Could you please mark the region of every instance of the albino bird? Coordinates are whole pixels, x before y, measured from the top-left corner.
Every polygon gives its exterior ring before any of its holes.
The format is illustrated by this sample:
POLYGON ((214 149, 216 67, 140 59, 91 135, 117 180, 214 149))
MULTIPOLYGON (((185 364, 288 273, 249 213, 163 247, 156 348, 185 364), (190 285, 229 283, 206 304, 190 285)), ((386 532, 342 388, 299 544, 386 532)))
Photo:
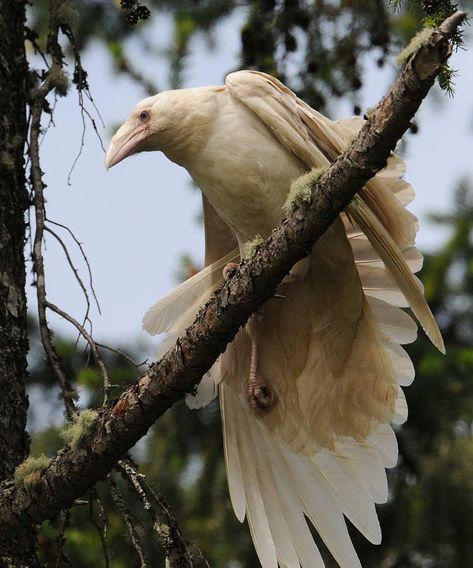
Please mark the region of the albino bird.
MULTIPOLYGON (((401 179, 405 166, 397 156, 390 157, 387 167, 370 180, 345 212, 315 244, 309 257, 298 263, 278 287, 278 295, 266 303, 240 331, 188 401, 189 407, 201 407, 220 394, 225 455, 231 501, 238 520, 247 518, 258 557, 263 568, 322 568, 325 564, 308 528, 308 518, 341 568, 361 567, 346 527, 345 516, 370 542, 379 543, 382 537, 374 504, 387 501, 388 491, 385 470, 397 464, 397 443, 391 423, 402 424, 408 416, 402 388, 414 380, 413 365, 401 345, 414 341, 418 326, 401 308, 409 306, 433 343, 444 352, 443 340, 414 273, 421 268, 422 257, 414 245, 418 221, 405 207, 415 196, 412 187, 401 179)), ((317 113, 274 77, 254 71, 241 71, 228 75, 224 85, 163 92, 139 102, 112 140, 106 156, 107 168, 140 151, 162 151, 174 162, 186 168, 203 193, 206 245, 205 268, 148 310, 142 324, 150 334, 168 333, 160 352, 164 352, 194 319, 198 310, 224 280, 224 267, 244 254, 246 243, 258 236, 265 238, 283 218, 290 185, 311 169, 326 167, 344 150, 364 121, 356 117, 334 122, 317 113)))

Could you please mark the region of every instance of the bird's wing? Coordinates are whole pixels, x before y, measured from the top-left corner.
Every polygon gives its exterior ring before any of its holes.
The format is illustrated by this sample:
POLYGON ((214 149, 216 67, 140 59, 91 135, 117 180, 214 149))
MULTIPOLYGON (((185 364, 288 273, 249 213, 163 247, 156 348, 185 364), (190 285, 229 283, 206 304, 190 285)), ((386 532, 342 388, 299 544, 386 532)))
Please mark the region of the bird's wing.
MULTIPOLYGON (((361 126, 361 119, 351 119, 335 123, 324 117, 301 100, 291 91, 275 78, 257 71, 241 71, 227 75, 226 84, 230 92, 254 112, 265 123, 276 138, 289 150, 297 155, 309 168, 326 166, 345 150, 352 137, 361 126)), ((366 184, 359 196, 348 208, 348 213, 353 216, 401 290, 413 312, 431 340, 441 352, 445 352, 442 337, 434 318, 423 296, 422 288, 403 258, 402 251, 413 246, 418 226, 417 220, 396 198, 388 181, 390 176, 375 176, 366 184)))
MULTIPOLYGON (((239 260, 237 241, 233 232, 227 224, 221 218, 203 193, 202 194, 203 216, 205 236, 205 257, 204 262, 206 267, 216 262, 218 281, 210 282, 207 290, 198 302, 199 308, 207 301, 211 293, 223 283, 223 270, 226 263, 239 260), (225 260, 222 266, 222 259, 225 260)), ((189 408, 196 409, 208 405, 218 394, 218 385, 222 376, 220 369, 220 362, 218 359, 211 368, 203 377, 196 389, 195 393, 186 396, 186 402, 189 408)), ((181 322, 178 334, 182 333, 187 326, 183 326, 181 322)), ((189 313, 189 318, 192 316, 193 305, 189 313)), ((168 343, 172 337, 167 337, 168 343)))
POLYGON ((224 257, 238 247, 237 241, 233 232, 230 228, 221 218, 203 193, 202 196, 203 214, 205 237, 205 258, 204 263, 206 267, 224 257))
POLYGON ((162 298, 147 310, 143 318, 143 329, 151 335, 155 335, 163 333, 167 334, 165 340, 161 343, 158 355, 163 355, 172 345, 175 341, 195 319, 197 313, 218 287, 223 284, 223 269, 227 263, 239 260, 239 249, 234 249, 223 257, 214 262, 181 284, 166 296, 162 298))
MULTIPOLYGON (((239 253, 235 237, 229 228, 218 215, 207 199, 203 195, 203 209, 205 236, 205 268, 184 282, 148 309, 143 318, 143 329, 152 335, 166 333, 165 337, 159 346, 157 357, 163 356, 174 344, 176 340, 194 320, 199 310, 208 300, 213 292, 223 284, 223 269, 227 263, 239 260, 239 253)), ((195 393, 186 397, 186 401, 189 407, 194 408, 204 406, 217 396, 217 388, 220 375, 217 362, 201 381, 195 393)))
MULTIPOLYGON (((418 306, 418 293, 405 288, 418 285, 411 273, 421 268, 422 257, 414 247, 417 221, 405 208, 414 191, 402 179, 402 161, 393 156, 386 169, 369 182, 355 215, 342 215, 312 249, 305 277, 283 284, 285 300, 273 299, 264 306, 259 352, 259 371, 275 392, 278 402, 266 413, 256 413, 247 402, 246 393, 251 347, 248 335, 242 329, 222 357, 220 392, 228 479, 233 508, 241 521, 246 513, 262 568, 305 568, 325 565, 305 523, 308 518, 342 568, 361 567, 345 526, 344 515, 372 542, 380 543, 381 535, 374 504, 387 501, 386 467, 393 467, 397 459, 397 444, 390 422, 400 424, 407 419, 407 408, 401 387, 410 384, 414 376, 413 365, 401 345, 416 339, 416 324, 399 307, 414 303, 413 310, 440 348, 441 337, 432 332, 431 314, 418 306)), ((237 72, 226 77, 227 90, 255 113, 280 143, 304 161, 308 168, 326 166, 341 152, 335 134, 346 144, 361 124, 356 118, 334 124, 311 109, 275 78, 256 72, 237 72)))

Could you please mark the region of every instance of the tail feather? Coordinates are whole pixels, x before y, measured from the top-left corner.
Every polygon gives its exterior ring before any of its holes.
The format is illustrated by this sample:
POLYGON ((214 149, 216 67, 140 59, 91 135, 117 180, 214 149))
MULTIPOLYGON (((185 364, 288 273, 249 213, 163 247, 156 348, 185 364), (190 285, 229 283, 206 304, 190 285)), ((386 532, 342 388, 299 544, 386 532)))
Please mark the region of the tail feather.
POLYGON ((362 568, 359 559, 350 538, 339 502, 331 489, 324 481, 318 469, 312 467, 312 462, 302 456, 292 453, 288 448, 283 448, 283 453, 287 467, 291 473, 295 481, 297 495, 301 501, 305 513, 317 531, 334 558, 342 568, 362 568))
POLYGON ((338 496, 343 513, 360 532, 373 544, 379 544, 381 540, 381 530, 372 497, 362 480, 349 462, 340 455, 322 448, 317 454, 314 464, 323 476, 332 490, 338 496))
MULTIPOLYGON (((237 442, 244 484, 248 521, 257 552, 263 568, 274 568, 278 566, 292 568, 324 567, 324 563, 304 519, 304 515, 311 521, 332 554, 342 568, 362 568, 348 533, 339 497, 316 464, 309 458, 293 452, 286 446, 275 441, 265 426, 254 418, 245 401, 223 382, 219 390, 224 409, 224 440, 231 436, 229 423, 237 424, 237 442)), ((227 465, 229 478, 235 473, 227 465)), ((346 491, 337 485, 338 493, 346 491)))
POLYGON ((338 441, 337 452, 344 460, 349 465, 359 472, 359 476, 367 485, 372 498, 374 502, 379 504, 387 502, 388 497, 388 491, 387 478, 384 464, 379 452, 373 445, 368 442, 358 442, 348 437, 346 437, 338 441))

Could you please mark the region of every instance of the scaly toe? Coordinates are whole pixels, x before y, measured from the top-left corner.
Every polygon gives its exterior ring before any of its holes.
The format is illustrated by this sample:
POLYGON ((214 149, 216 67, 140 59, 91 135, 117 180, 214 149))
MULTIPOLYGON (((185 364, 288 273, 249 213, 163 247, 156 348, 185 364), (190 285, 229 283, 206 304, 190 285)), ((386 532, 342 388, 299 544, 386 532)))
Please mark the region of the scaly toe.
POLYGON ((271 388, 269 388, 262 380, 258 384, 249 387, 247 397, 250 405, 254 410, 263 411, 267 411, 273 407, 277 399, 276 395, 271 388))

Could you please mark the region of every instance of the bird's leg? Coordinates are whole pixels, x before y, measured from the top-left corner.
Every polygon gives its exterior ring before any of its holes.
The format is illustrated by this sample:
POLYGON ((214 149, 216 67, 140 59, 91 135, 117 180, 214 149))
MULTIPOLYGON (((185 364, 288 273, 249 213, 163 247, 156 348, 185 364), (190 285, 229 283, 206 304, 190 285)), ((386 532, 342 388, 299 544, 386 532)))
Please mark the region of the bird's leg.
MULTIPOLYGON (((246 326, 246 330, 251 342, 251 353, 247 397, 250 406, 257 411, 268 411, 275 403, 277 399, 276 395, 273 390, 269 387, 266 381, 258 372, 258 337, 260 332, 259 328, 264 316, 258 311, 250 317, 246 326)), ((223 277, 226 282, 233 276, 239 263, 231 262, 223 268, 223 277)), ((276 293, 274 298, 285 298, 284 295, 276 293)))
POLYGON ((247 398, 250 405, 254 410, 263 411, 267 411, 273 406, 276 401, 276 396, 274 392, 270 387, 265 380, 258 372, 258 345, 259 325, 264 317, 259 313, 255 313, 250 319, 247 324, 246 329, 251 342, 251 354, 247 398))

